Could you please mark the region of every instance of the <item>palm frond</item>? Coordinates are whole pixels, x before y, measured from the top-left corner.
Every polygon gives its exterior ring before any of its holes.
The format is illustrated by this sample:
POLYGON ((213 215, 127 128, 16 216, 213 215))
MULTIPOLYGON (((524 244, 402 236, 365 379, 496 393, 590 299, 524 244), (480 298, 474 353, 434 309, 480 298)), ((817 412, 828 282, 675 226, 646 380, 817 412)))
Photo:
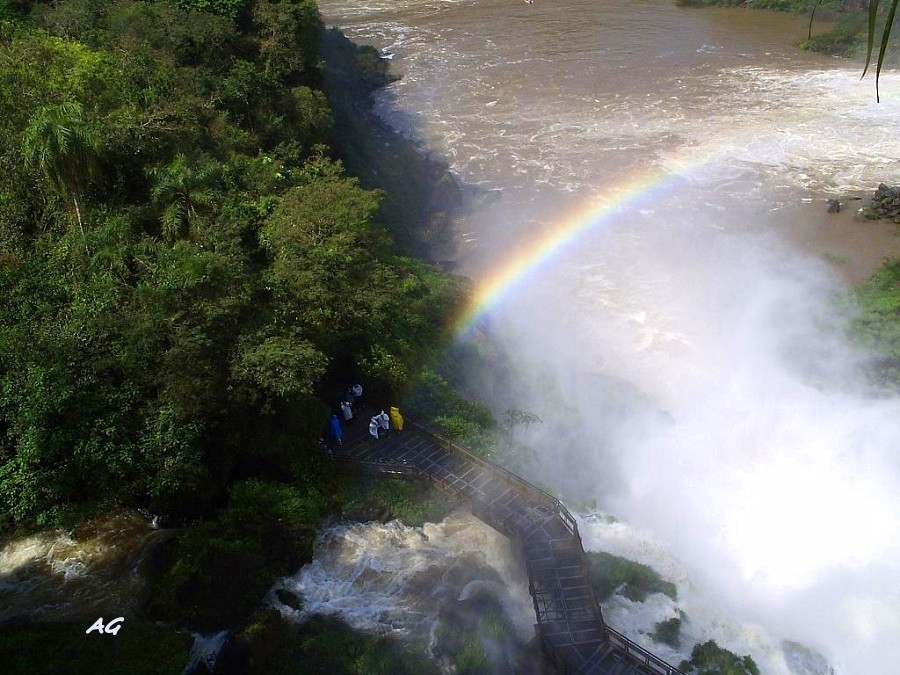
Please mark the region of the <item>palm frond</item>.
POLYGON ((861 78, 865 76, 871 61, 871 59, 876 31, 877 12, 880 0, 869 0, 868 22, 867 39, 867 49, 865 65, 861 78))
POLYGON ((876 100, 880 102, 879 80, 889 39, 899 0, 892 0, 891 6, 886 21, 882 36, 876 71, 876 100))

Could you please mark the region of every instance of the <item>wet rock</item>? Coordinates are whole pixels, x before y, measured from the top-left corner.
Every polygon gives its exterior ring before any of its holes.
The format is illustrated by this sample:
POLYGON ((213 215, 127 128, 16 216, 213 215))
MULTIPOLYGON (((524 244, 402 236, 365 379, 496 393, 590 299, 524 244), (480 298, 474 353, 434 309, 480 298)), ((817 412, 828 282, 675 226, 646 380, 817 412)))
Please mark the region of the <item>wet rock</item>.
POLYGON ((865 217, 872 219, 888 218, 900 224, 900 186, 889 186, 882 183, 874 193, 871 204, 864 212, 865 217))
POLYGON ((296 594, 289 590, 281 588, 276 591, 276 596, 280 603, 299 611, 302 608, 302 601, 296 594))
POLYGON ((462 193, 455 177, 448 171, 442 171, 440 176, 433 182, 428 206, 428 210, 434 212, 450 212, 461 207, 463 203, 462 193))
POLYGON ((841 210, 841 201, 838 199, 828 199, 828 214, 839 213, 841 210))

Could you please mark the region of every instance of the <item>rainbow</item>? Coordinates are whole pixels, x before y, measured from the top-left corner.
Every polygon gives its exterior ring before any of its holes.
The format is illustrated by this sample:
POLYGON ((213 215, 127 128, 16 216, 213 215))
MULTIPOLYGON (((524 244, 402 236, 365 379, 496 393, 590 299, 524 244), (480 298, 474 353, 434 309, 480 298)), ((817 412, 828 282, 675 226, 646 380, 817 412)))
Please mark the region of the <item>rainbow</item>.
POLYGON ((513 254, 494 271, 478 283, 468 306, 456 321, 455 332, 458 337, 463 337, 470 333, 480 318, 503 301, 515 288, 534 276, 552 260, 570 247, 583 235, 607 222, 616 211, 637 201, 651 196, 671 183, 681 172, 656 167, 633 175, 605 191, 600 205, 593 203, 588 207, 581 209, 544 232, 533 241, 522 247, 513 254))

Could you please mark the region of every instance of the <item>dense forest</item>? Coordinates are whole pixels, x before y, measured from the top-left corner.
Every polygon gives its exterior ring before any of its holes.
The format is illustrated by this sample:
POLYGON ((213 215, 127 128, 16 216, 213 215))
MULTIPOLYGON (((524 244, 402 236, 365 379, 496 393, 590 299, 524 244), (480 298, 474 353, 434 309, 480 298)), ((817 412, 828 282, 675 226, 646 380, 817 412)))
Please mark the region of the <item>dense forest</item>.
POLYGON ((68 0, 50 4, 4 3, 0 28, 0 164, 0 277, 3 289, 0 312, 0 525, 55 524, 102 504, 129 504, 183 517, 197 515, 218 499, 236 476, 264 472, 287 475, 306 453, 316 452, 329 385, 364 372, 369 385, 386 392, 401 386, 410 371, 440 342, 443 325, 464 296, 461 283, 402 253, 378 221, 380 193, 363 190, 330 156, 326 143, 332 122, 318 51, 321 24, 314 2, 163 2, 68 0))

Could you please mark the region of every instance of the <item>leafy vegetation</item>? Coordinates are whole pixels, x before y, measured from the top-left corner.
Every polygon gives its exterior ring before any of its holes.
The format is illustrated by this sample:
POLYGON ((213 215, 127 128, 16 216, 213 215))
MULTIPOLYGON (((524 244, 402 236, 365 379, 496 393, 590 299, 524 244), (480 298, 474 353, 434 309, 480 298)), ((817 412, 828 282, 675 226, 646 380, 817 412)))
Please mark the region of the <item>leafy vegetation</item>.
POLYGON ((887 261, 868 282, 856 290, 856 296, 861 312, 854 322, 852 330, 857 339, 880 354, 873 371, 879 384, 900 390, 900 259, 892 259, 887 261))
POLYGON ((229 640, 217 661, 216 672, 225 675, 273 675, 303 673, 329 675, 405 675, 431 674, 439 672, 425 655, 406 648, 388 637, 377 637, 354 630, 339 620, 331 617, 314 617, 299 627, 290 623, 273 610, 261 610, 252 616, 246 625, 229 640))
POLYGON ((679 615, 670 619, 656 623, 652 635, 653 639, 657 641, 668 645, 674 648, 680 647, 680 631, 682 623, 682 619, 679 615))
POLYGON ((682 661, 678 668, 686 675, 759 675, 760 671, 753 659, 748 655, 740 657, 716 644, 712 639, 704 643, 698 644, 692 649, 690 661, 682 661))
POLYGON ((236 484, 231 490, 230 500, 217 519, 196 524, 181 531, 169 547, 161 553, 161 577, 156 580, 154 592, 148 609, 151 616, 198 630, 207 631, 235 625, 249 616, 273 582, 311 560, 316 529, 324 513, 335 507, 333 497, 312 485, 286 485, 253 480, 236 484))
POLYGON ((596 597, 601 602, 607 599, 617 592, 629 599, 638 602, 643 602, 650 593, 662 593, 673 599, 677 599, 677 589, 673 583, 665 580, 649 566, 603 552, 587 552, 589 572, 596 597))
POLYGON ((523 668, 515 661, 522 655, 522 646, 516 637, 516 632, 498 599, 482 589, 464 599, 443 607, 434 636, 433 651, 436 656, 452 663, 457 673, 471 675, 500 672, 518 672, 523 668))
POLYGON ((880 0, 868 0, 868 18, 866 35, 867 39, 866 59, 863 74, 864 76, 872 62, 873 50, 876 38, 880 32, 880 42, 876 62, 876 95, 879 99, 878 94, 880 73, 886 61, 886 56, 890 41, 890 37, 898 5, 898 0, 890 0, 885 19, 880 23, 879 9, 881 5, 880 0))
MULTIPOLYGON (((51 4, 24 1, 3 4, 0 32, 0 283, 0 528, 62 524, 86 511, 112 503, 146 507, 175 519, 194 519, 225 503, 232 481, 250 476, 301 482, 319 451, 315 442, 328 415, 322 400, 327 384, 361 367, 373 392, 398 390, 441 342, 444 326, 464 297, 461 282, 401 253, 378 219, 382 194, 361 189, 324 146, 334 125, 324 86, 319 48, 322 26, 313 0, 186 0, 179 2, 64 0, 51 4)), ((209 543, 213 533, 202 529, 197 536, 209 543)))
MULTIPOLYGON (((116 635, 91 634, 85 636, 85 631, 97 617, 78 623, 60 623, 4 626, 0 634, 0 660, 6 673, 27 673, 31 675, 57 675, 61 673, 80 675, 127 672, 136 675, 170 675, 181 671, 188 659, 193 639, 190 634, 129 617, 121 624, 116 635), (147 659, 148 647, 152 645, 153 659, 147 659)), ((114 617, 103 617, 108 621, 114 617)))
POLYGON ((483 403, 470 401, 459 394, 442 375, 432 369, 426 368, 419 373, 413 384, 412 390, 405 400, 405 409, 421 418, 432 420, 442 433, 484 457, 491 457, 496 447, 496 440, 492 432, 497 426, 493 416, 489 409, 483 403))
POLYGON ((800 49, 814 51, 834 56, 847 57, 853 57, 859 53, 861 38, 865 29, 865 25, 860 15, 854 13, 840 14, 833 27, 827 31, 813 35, 798 45, 800 49))
POLYGON ((383 521, 398 519, 411 526, 417 527, 426 522, 439 522, 458 506, 457 502, 443 492, 439 491, 423 480, 413 480, 385 477, 374 477, 367 481, 360 481, 351 487, 347 495, 342 501, 341 509, 344 516, 368 520, 373 518, 383 521))

